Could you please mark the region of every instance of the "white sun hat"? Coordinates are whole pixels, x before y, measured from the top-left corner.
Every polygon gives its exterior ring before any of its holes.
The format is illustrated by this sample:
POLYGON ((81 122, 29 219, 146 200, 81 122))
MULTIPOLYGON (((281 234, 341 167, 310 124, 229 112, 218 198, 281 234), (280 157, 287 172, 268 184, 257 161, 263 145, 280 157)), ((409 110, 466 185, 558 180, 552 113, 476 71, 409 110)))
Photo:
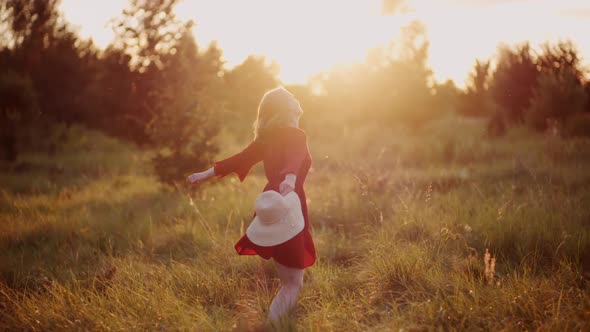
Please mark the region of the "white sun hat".
POLYGON ((265 191, 258 196, 256 200, 255 207, 256 215, 247 229, 246 233, 248 237, 254 244, 266 247, 280 244, 289 240, 303 230, 304 226, 304 219, 299 198, 295 192, 291 192, 284 196, 275 191, 265 191))

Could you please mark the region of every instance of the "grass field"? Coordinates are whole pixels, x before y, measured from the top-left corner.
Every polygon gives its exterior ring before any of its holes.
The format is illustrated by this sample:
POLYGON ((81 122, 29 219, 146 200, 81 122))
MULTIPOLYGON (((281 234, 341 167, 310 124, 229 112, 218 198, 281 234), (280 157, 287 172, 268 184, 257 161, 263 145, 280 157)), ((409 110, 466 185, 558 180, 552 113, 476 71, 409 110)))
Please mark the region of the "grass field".
MULTIPOLYGON (((499 140, 485 138, 483 123, 451 119, 416 133, 370 128, 321 133, 309 130, 309 140, 314 166, 306 184, 313 234, 319 256, 316 264, 305 271, 304 286, 297 309, 281 330, 321 331, 456 330, 590 330, 590 142, 537 135, 518 128, 499 140), (495 259, 494 272, 483 261, 487 247, 495 259)), ((75 127, 40 142, 60 141, 58 148, 24 152, 16 164, 1 164, 0 187, 0 330, 194 330, 202 331, 263 330, 267 308, 279 284, 271 261, 237 255, 232 247, 249 223, 255 197, 265 183, 259 166, 242 185, 235 177, 209 183, 196 190, 160 186, 148 163, 151 154, 95 132, 75 127)), ((241 144, 233 143, 222 148, 222 156, 237 152, 241 144)))

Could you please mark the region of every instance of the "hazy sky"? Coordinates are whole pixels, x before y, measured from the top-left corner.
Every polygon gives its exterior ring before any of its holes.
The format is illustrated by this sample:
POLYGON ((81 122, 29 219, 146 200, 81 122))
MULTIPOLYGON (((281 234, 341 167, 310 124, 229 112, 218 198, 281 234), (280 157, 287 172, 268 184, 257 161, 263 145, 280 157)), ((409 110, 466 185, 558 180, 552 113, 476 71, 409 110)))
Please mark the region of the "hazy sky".
MULTIPOLYGON (((438 81, 450 78, 462 85, 476 58, 490 58, 494 53, 499 42, 513 43, 529 39, 534 47, 546 40, 571 39, 581 49, 585 64, 590 62, 590 0, 390 0, 404 3, 405 12, 385 16, 381 15, 381 0, 213 0, 185 0, 177 7, 177 15, 182 19, 193 19, 196 23, 195 33, 198 43, 204 47, 215 39, 224 52, 224 57, 230 67, 239 63, 249 54, 263 54, 281 65, 281 78, 285 83, 304 82, 309 75, 328 69, 336 63, 362 61, 368 48, 394 40, 402 26, 415 19, 419 19, 426 24, 430 43, 430 62, 438 81)), ((105 46, 112 38, 112 31, 106 25, 110 18, 119 14, 126 4, 126 0, 63 0, 62 9, 70 22, 79 27, 82 36, 91 36, 99 46, 105 46)))

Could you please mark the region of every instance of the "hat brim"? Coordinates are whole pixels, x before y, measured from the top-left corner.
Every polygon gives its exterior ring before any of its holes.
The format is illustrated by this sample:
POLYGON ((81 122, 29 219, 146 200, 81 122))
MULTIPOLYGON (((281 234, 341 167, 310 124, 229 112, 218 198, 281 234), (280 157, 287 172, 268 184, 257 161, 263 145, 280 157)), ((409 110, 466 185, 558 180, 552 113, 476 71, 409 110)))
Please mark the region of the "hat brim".
POLYGON ((298 196, 294 191, 285 196, 289 210, 283 219, 272 224, 263 224, 256 215, 245 232, 250 241, 259 246, 267 247, 277 245, 286 242, 294 237, 304 229, 304 219, 300 201, 298 196))

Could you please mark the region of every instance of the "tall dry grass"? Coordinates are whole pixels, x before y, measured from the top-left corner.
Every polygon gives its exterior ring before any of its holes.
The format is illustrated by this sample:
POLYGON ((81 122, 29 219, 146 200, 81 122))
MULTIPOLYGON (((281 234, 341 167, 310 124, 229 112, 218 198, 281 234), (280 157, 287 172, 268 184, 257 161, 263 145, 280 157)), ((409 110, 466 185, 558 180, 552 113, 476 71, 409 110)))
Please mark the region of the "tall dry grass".
MULTIPOLYGON (((327 134, 309 131, 314 167, 306 182, 313 233, 319 256, 317 263, 305 272, 304 287, 296 311, 280 330, 330 331, 447 330, 586 330, 590 328, 588 280, 590 273, 590 142, 582 140, 545 139, 523 130, 511 131, 506 138, 491 140, 484 137, 482 124, 447 119, 417 133, 394 128, 387 131, 365 128, 331 135, 344 139, 326 139, 327 134), (494 267, 491 273, 491 258, 484 263, 486 249, 494 257, 494 267)), ((232 247, 248 225, 254 198, 264 184, 259 166, 244 184, 230 177, 194 190, 163 187, 156 182, 149 164, 150 154, 79 127, 66 131, 63 145, 54 154, 26 151, 15 165, 2 165, 0 203, 0 328, 6 330, 187 330, 214 331, 271 329, 264 322, 269 304, 279 285, 272 263, 256 257, 239 257, 232 247)), ((225 145, 224 154, 236 152, 240 143, 225 145)), ((227 136, 221 141, 236 142, 227 136)))

